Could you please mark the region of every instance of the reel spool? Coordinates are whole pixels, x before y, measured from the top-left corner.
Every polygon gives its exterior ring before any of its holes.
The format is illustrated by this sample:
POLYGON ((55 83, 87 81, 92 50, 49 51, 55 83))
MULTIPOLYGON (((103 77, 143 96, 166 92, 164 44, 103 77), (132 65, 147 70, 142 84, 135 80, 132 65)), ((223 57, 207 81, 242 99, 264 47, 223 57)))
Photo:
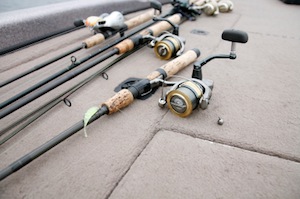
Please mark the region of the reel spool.
POLYGON ((168 60, 172 57, 180 56, 183 52, 184 51, 185 43, 184 39, 177 36, 173 34, 169 33, 166 33, 155 39, 150 43, 150 47, 154 47, 154 51, 157 57, 164 60, 168 60))
POLYGON ((182 117, 186 117, 190 115, 195 108, 200 107, 202 110, 206 109, 209 103, 209 99, 211 98, 213 86, 213 81, 209 80, 203 80, 203 81, 193 78, 192 79, 181 81, 173 85, 170 90, 166 93, 164 97, 159 100, 159 107, 163 107, 166 103, 173 114, 182 117))

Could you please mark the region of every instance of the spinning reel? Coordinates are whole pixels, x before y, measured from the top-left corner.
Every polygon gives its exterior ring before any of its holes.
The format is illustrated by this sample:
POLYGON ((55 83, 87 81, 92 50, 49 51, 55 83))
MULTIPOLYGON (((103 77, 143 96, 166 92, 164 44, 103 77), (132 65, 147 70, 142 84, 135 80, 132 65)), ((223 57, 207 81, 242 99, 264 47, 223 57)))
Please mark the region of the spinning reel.
POLYGON ((154 48, 154 51, 157 57, 164 60, 169 60, 170 58, 179 56, 184 52, 185 44, 185 39, 181 37, 177 36, 179 35, 179 26, 166 19, 162 18, 155 18, 152 20, 157 21, 165 21, 169 23, 173 28, 173 32, 171 33, 165 31, 158 37, 148 36, 144 37, 153 40, 147 45, 151 48, 154 48))
POLYGON ((161 36, 154 38, 153 39, 149 44, 148 46, 155 49, 154 50, 154 51, 157 57, 164 60, 169 60, 170 58, 179 56, 183 53, 185 46, 185 40, 182 38, 174 34, 166 32, 164 32, 161 36))
POLYGON ((222 39, 232 42, 230 55, 223 54, 210 56, 203 60, 194 63, 194 67, 192 75, 192 78, 188 78, 184 80, 177 82, 173 82, 163 81, 163 85, 172 86, 165 94, 163 93, 158 103, 160 107, 164 107, 167 103, 168 108, 176 115, 182 117, 186 117, 190 115, 194 109, 198 107, 204 110, 208 107, 209 101, 212 95, 213 85, 214 84, 212 80, 202 78, 202 67, 211 60, 217 58, 225 58, 234 59, 236 58, 235 49, 235 43, 246 43, 248 40, 248 36, 246 32, 235 30, 225 30, 222 34, 222 39))
POLYGON ((176 83, 167 83, 170 84, 174 84, 167 93, 160 98, 158 103, 160 107, 164 107, 166 103, 169 109, 176 115, 182 117, 186 117, 191 114, 193 110, 199 106, 203 110, 207 108, 210 99, 212 94, 213 84, 213 80, 205 80, 207 79, 201 80, 196 78, 187 79, 176 83))
POLYGON ((224 12, 229 12, 233 10, 233 2, 229 0, 198 0, 200 1, 195 2, 194 7, 196 9, 201 10, 207 15, 217 15, 220 13, 218 12, 226 13, 224 12))

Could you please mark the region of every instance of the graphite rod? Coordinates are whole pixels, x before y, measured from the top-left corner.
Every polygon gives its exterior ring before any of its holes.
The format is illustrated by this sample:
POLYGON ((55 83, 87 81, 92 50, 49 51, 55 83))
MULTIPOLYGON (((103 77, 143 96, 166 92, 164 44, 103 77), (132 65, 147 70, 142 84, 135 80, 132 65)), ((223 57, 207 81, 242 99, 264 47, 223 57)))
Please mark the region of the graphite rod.
POLYGON ((48 60, 37 65, 32 68, 17 75, 0 83, 0 88, 9 84, 25 76, 42 68, 63 58, 82 49, 84 48, 84 45, 80 45, 59 55, 48 60))
MULTIPOLYGON (((67 67, 48 77, 39 82, 32 86, 26 89, 6 100, 5 101, 0 103, 0 109, 2 109, 30 93, 62 75, 78 66, 92 58, 107 50, 117 44, 139 32, 157 22, 153 21, 146 24, 135 31, 126 35, 103 47, 83 58, 73 63, 67 67)), ((167 14, 163 16, 163 18, 169 15, 167 14)))
MULTIPOLYGON (((70 71, 70 73, 54 81, 50 82, 40 89, 33 92, 19 100, 15 103, 5 109, 0 111, 0 119, 8 115, 37 98, 44 94, 76 76, 85 71, 115 54, 122 54, 134 48, 136 42, 137 42, 144 36, 151 33, 156 36, 166 30, 170 29, 172 26, 167 22, 163 21, 158 23, 158 25, 154 25, 150 27, 150 28, 139 33, 138 36, 132 39, 128 39, 117 45, 109 52, 101 57, 89 63, 85 66, 74 71, 70 71)), ((182 14, 175 14, 168 18, 174 20, 175 23, 179 23, 182 18, 182 14)), ((155 23, 155 20, 150 25, 155 23)), ((124 40, 125 38, 121 39, 124 40)))
MULTIPOLYGON (((61 133, 56 136, 42 145, 35 149, 34 150, 13 163, 4 169, 0 171, 0 181, 2 180, 11 174, 17 171, 35 159, 55 146, 74 134, 83 128, 84 124, 84 120, 81 120, 68 129, 61 133)), ((91 123, 102 116, 102 115, 106 114, 108 110, 104 108, 100 110, 91 118, 91 119, 89 123, 91 123)))
POLYGON ((118 48, 113 48, 113 49, 105 54, 89 63, 83 67, 79 68, 74 71, 71 71, 66 75, 55 81, 50 82, 47 84, 42 88, 26 96, 20 100, 5 109, 0 111, 0 119, 15 111, 23 106, 27 104, 46 93, 52 90, 58 86, 70 80, 89 69, 101 62, 111 57, 119 52, 118 48))
MULTIPOLYGON (((69 128, 59 134, 44 144, 40 146, 14 162, 7 167, 0 171, 0 181, 15 172, 55 146, 74 134, 80 130, 84 127, 84 122, 85 121, 81 120, 69 128)), ((131 104, 137 96, 129 89, 123 89, 116 94, 101 105, 97 112, 92 116, 88 123, 90 124, 102 116, 106 114, 111 114, 131 104)), ((194 49, 188 51, 182 55, 164 65, 159 68, 164 71, 163 74, 167 74, 165 78, 172 76, 189 65, 193 62, 200 56, 200 52, 198 49, 194 49)), ((155 70, 147 76, 146 80, 152 80, 159 77, 162 77, 162 73, 157 70, 155 70)))
MULTIPOLYGON (((147 21, 151 19, 154 15, 154 11, 150 11, 132 18, 124 22, 124 28, 120 30, 114 30, 112 31, 108 34, 104 32, 103 33, 99 33, 87 39, 81 44, 73 49, 70 50, 57 56, 50 59, 42 63, 37 65, 32 68, 17 75, 5 81, 0 83, 0 88, 21 78, 46 66, 67 56, 82 49, 91 47, 101 43, 107 39, 117 34, 118 33, 126 31, 138 26, 147 21)), ((23 96, 27 94, 25 91, 24 94, 19 96, 23 96)), ((35 90, 39 87, 37 84, 35 90)), ((0 109, 3 108, 3 104, 0 108, 0 109)), ((17 97, 13 99, 17 99, 17 97)), ((13 100, 11 100, 12 104, 13 100)), ((47 83, 46 79, 45 82, 47 83)))
POLYGON ((145 46, 143 45, 142 45, 120 56, 96 72, 85 79, 74 86, 70 88, 54 98, 44 104, 36 109, 32 111, 5 128, 1 130, 0 135, 0 136, 4 134, 11 129, 15 127, 20 126, 0 141, 0 146, 10 139, 36 120, 41 116, 50 110, 58 104, 63 101, 71 95, 90 82, 101 74, 120 61, 133 53, 143 47, 145 46), (25 121, 26 120, 28 120, 24 123, 21 123, 25 121))

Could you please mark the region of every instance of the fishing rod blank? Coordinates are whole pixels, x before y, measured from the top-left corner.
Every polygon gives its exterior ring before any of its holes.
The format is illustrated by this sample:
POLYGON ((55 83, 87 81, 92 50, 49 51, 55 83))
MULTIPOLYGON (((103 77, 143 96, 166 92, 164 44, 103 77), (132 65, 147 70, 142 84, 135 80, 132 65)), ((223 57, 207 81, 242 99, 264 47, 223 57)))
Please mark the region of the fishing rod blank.
POLYGON ((96 72, 85 79, 74 86, 65 91, 51 100, 42 105, 36 109, 27 114, 13 123, 1 130, 0 135, 0 136, 4 134, 8 131, 15 127, 20 126, 0 141, 0 146, 17 134, 40 117, 53 108, 58 104, 63 101, 64 101, 67 106, 71 106, 71 103, 67 98, 81 88, 103 73, 115 64, 133 53, 143 47, 145 46, 143 44, 132 50, 120 56, 96 72), (21 122, 25 122, 22 125, 21 122))
MULTIPOLYGON (((175 74, 189 65, 197 59, 200 55, 200 51, 198 49, 194 49, 188 51, 182 55, 162 66, 148 75, 146 79, 141 80, 127 89, 123 89, 117 93, 111 98, 104 102, 95 114, 91 118, 88 123, 89 124, 96 120, 102 116, 107 114, 111 114, 131 104, 134 100, 136 98, 152 89, 150 83, 150 81, 156 78, 164 79, 171 76, 175 74)), ((74 134, 80 130, 84 127, 84 122, 85 121, 81 120, 66 130, 62 132, 44 144, 40 146, 11 164, 7 167, 0 171, 0 180, 2 180, 13 173, 17 171, 35 159, 55 146, 74 134)), ((156 83, 155 86, 159 86, 156 83)))
MULTIPOLYGON (((172 26, 168 23, 170 22, 162 21, 141 32, 134 37, 125 40, 113 47, 111 51, 110 51, 81 68, 77 68, 66 75, 55 81, 50 82, 40 89, 26 96, 20 100, 5 109, 0 111, 0 119, 6 116, 39 97, 55 88, 60 85, 70 80, 89 69, 103 61, 117 54, 122 54, 127 52, 131 50, 137 45, 139 45, 141 40, 142 40, 143 36, 150 35, 157 36, 164 31, 169 30, 172 26)), ((173 23, 179 24, 181 20, 182 16, 181 14, 175 14, 167 18, 173 23)))
MULTIPOLYGON (((1 103, 0 104, 0 109, 4 108, 5 107, 19 99, 24 96, 39 88, 49 82, 69 71, 99 54, 110 48, 120 42, 124 40, 122 39, 118 40, 116 40, 116 41, 93 53, 88 56, 81 59, 80 61, 76 62, 76 60, 72 61, 72 64, 64 69, 52 75, 32 86, 21 92, 17 94, 5 101, 1 103)), ((125 26, 124 30, 129 29, 130 29, 143 23, 153 16, 153 11, 149 12, 147 12, 143 14, 133 18, 125 22, 125 26)), ((83 42, 83 47, 88 48, 93 46, 102 42, 107 38, 109 37, 108 35, 104 36, 104 34, 98 34, 88 39, 83 42)), ((153 22, 141 29, 135 30, 134 34, 151 25, 155 22, 153 22)), ((130 34, 130 35, 125 38, 127 38, 133 35, 133 34, 130 34)))
POLYGON ((63 58, 82 49, 84 48, 84 44, 81 45, 76 47, 72 49, 67 51, 60 55, 52 58, 35 66, 32 68, 17 75, 0 83, 0 88, 9 84, 25 76, 42 68, 63 58))
MULTIPOLYGON (((117 34, 118 33, 124 33, 124 32, 144 23, 147 21, 151 20, 155 15, 155 11, 152 10, 132 18, 124 22, 123 27, 119 30, 112 31, 108 32, 99 33, 83 41, 83 43, 73 49, 70 50, 57 56, 50 59, 42 63, 37 65, 32 68, 17 75, 0 83, 0 88, 25 76, 42 68, 63 58, 82 49, 86 48, 90 48, 105 41, 107 39, 117 34)), ((159 14, 161 11, 161 3, 156 1, 151 1, 151 5, 154 9, 159 11, 159 14)), ((0 106, 0 108, 4 108, 2 107, 0 106)))
MULTIPOLYGON (((2 109, 10 104, 14 102, 44 85, 62 75, 78 66, 92 58, 101 53, 107 50, 115 45, 140 31, 149 26, 153 24, 155 22, 149 22, 151 23, 147 24, 141 28, 126 36, 116 40, 113 43, 109 44, 95 52, 85 57, 78 61, 74 60, 77 58, 71 58, 72 62, 72 64, 65 68, 52 75, 21 92, 13 96, 0 104, 0 109, 2 109)), ((144 15, 140 15, 139 17, 133 18, 135 20, 128 20, 132 22, 127 24, 131 24, 131 26, 133 26, 133 22, 137 23, 138 22, 142 22, 140 21, 145 19, 144 15)), ((89 41, 89 42, 91 46, 94 41, 94 43, 100 41, 94 39, 89 41)))

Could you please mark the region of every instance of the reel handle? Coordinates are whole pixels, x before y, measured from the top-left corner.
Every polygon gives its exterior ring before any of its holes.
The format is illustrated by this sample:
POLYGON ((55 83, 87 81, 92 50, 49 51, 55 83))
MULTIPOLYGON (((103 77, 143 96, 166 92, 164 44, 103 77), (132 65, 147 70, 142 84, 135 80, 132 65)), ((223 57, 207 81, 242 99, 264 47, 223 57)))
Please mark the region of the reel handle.
MULTIPOLYGON (((135 47, 136 40, 139 39, 144 36, 151 34, 154 36, 156 36, 172 27, 168 22, 164 21, 162 21, 152 26, 145 30, 141 31, 138 35, 133 38, 131 38, 127 39, 120 43, 115 46, 114 48, 116 48, 120 51, 119 52, 118 54, 122 54, 127 52, 131 50, 135 47)), ((175 14, 169 17, 167 19, 176 24, 179 24, 181 20, 181 15, 179 14, 175 14)))
POLYGON ((248 34, 245 32, 240 30, 228 29, 229 30, 224 30, 222 34, 222 39, 225 40, 233 42, 242 43, 247 43, 248 39, 248 34))

